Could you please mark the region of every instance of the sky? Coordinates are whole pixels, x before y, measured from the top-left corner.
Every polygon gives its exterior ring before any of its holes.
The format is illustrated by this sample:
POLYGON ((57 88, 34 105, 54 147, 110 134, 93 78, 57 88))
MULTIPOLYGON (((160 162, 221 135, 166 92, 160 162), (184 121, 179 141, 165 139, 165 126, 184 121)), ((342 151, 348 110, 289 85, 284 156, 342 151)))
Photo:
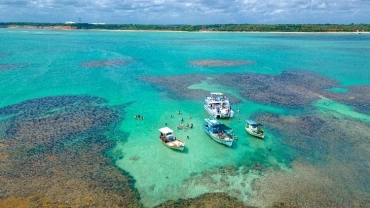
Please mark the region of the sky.
POLYGON ((223 0, 116 0, 0 0, 0 22, 48 22, 63 23, 68 21, 86 23, 127 24, 242 24, 352 24, 370 24, 370 0, 223 0))

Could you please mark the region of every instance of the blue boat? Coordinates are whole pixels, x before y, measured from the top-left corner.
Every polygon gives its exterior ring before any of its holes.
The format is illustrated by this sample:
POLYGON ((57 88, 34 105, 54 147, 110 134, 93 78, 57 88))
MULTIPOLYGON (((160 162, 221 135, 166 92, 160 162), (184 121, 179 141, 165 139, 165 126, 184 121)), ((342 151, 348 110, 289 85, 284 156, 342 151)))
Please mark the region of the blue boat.
POLYGON ((233 129, 223 124, 215 118, 206 118, 203 127, 204 131, 214 140, 219 143, 229 146, 229 147, 232 146, 234 137, 233 129))

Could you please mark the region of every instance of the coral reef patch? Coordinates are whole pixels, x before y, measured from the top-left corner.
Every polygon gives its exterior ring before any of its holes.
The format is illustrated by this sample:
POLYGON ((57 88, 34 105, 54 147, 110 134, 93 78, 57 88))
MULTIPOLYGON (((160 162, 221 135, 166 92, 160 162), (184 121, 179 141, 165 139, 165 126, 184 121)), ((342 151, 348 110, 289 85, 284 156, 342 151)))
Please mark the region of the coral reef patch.
POLYGON ((254 61, 246 60, 224 60, 210 59, 206 59, 204 60, 194 60, 189 62, 191 65, 207 67, 222 67, 237 66, 253 64, 255 63, 254 61))
POLYGON ((15 207, 30 206, 75 207, 79 206, 92 207, 140 207, 139 195, 133 187, 134 179, 127 173, 115 167, 114 163, 105 153, 114 145, 114 141, 109 140, 105 134, 107 130, 114 128, 121 119, 118 110, 123 108, 107 107, 105 99, 89 96, 57 96, 40 98, 0 108, 0 207, 6 207, 12 203, 15 207))
POLYGON ((0 53, 0 58, 2 58, 10 55, 6 53, 0 53))
MULTIPOLYGON (((338 82, 321 76, 313 72, 304 70, 288 70, 279 75, 253 74, 255 73, 233 74, 211 75, 183 75, 167 77, 142 77, 141 79, 155 85, 159 90, 163 90, 169 92, 173 98, 198 99, 202 98, 207 92, 197 89, 189 89, 188 86, 199 83, 207 79, 210 83, 233 88, 239 91, 242 97, 259 103, 289 107, 295 107, 305 105, 319 99, 322 90, 338 85, 338 82)), ((235 102, 241 101, 239 99, 232 97, 230 101, 235 102)))
POLYGON ((369 207, 370 203, 369 197, 369 193, 351 189, 353 186, 348 187, 349 183, 343 183, 336 172, 345 171, 345 174, 356 174, 356 172, 349 167, 345 168, 343 165, 335 164, 330 164, 323 167, 310 165, 304 162, 297 161, 293 163, 293 172, 277 171, 272 171, 266 172, 263 178, 254 181, 253 185, 253 189, 256 190, 256 195, 253 195, 248 202, 249 205, 259 207, 369 207))
POLYGON ((352 119, 340 119, 334 116, 318 113, 297 117, 289 117, 268 113, 263 113, 255 116, 257 120, 263 120, 271 132, 275 132, 281 135, 282 143, 297 150, 295 154, 295 160, 292 165, 292 172, 280 171, 267 171, 265 176, 255 181, 253 188, 257 194, 247 203, 251 205, 261 207, 336 207, 367 207, 370 203, 368 199, 370 196, 370 181, 368 177, 370 173, 370 164, 367 162, 370 157, 370 144, 368 141, 369 136, 370 124, 352 119))
POLYGON ((82 66, 88 68, 108 67, 119 66, 125 65, 133 61, 133 59, 113 59, 109 60, 100 60, 85 62, 81 63, 82 66))
POLYGON ((328 91, 325 93, 323 93, 326 97, 348 105, 354 107, 357 111, 365 114, 370 115, 370 85, 355 85, 357 86, 353 86, 345 87, 349 90, 348 91, 344 93, 337 93, 328 91))
MULTIPOLYGON (((192 85, 197 84, 205 80, 210 77, 213 77, 213 75, 180 75, 176 76, 150 76, 140 77, 140 80, 150 83, 160 91, 165 93, 162 97, 173 99, 179 99, 198 100, 203 99, 205 95, 210 93, 206 91, 201 89, 189 89, 188 87, 192 85)), ((229 95, 229 100, 235 103, 242 101, 234 96, 229 95)))
POLYGON ((0 64, 0 71, 11 70, 21 68, 23 68, 27 66, 26 64, 0 64))
POLYGON ((155 207, 158 208, 165 208, 186 207, 194 207, 215 208, 233 208, 237 207, 244 208, 251 208, 251 206, 248 206, 244 204, 240 201, 233 197, 230 197, 228 194, 224 193, 208 193, 198 197, 190 199, 181 199, 174 201, 170 200, 155 207))
MULTIPOLYGON (((327 89, 340 86, 339 82, 320 75, 321 74, 306 70, 287 70, 280 74, 276 75, 272 75, 249 73, 236 74, 208 75, 198 75, 196 74, 188 75, 168 76, 164 77, 148 76, 139 78, 143 81, 153 84, 158 90, 166 92, 166 96, 172 99, 184 99, 199 100, 203 98, 207 91, 199 89, 188 89, 189 86, 206 81, 210 84, 215 84, 227 87, 233 88, 238 91, 243 98, 259 103, 284 107, 293 108, 308 106, 321 98, 326 97, 353 107, 360 112, 370 115, 370 86, 366 85, 354 86, 348 87, 348 92, 342 93, 337 93, 325 90, 327 89)), ((230 95, 231 102, 236 103, 242 101, 230 95)))

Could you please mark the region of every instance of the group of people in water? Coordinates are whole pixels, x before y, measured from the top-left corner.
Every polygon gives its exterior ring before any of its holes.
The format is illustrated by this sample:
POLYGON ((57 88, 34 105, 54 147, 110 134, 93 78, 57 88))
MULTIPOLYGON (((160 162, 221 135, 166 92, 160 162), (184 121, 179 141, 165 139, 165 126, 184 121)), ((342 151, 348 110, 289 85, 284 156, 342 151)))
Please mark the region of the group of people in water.
MULTIPOLYGON (((193 128, 193 124, 191 123, 192 124, 186 123, 184 126, 184 118, 182 117, 180 121, 182 122, 176 126, 178 127, 176 128, 180 129, 184 129, 193 128)), ((135 115, 134 118, 139 120, 143 120, 144 118, 144 116, 137 114, 139 115, 135 115)), ((181 113, 180 111, 176 111, 178 112, 176 113, 180 115, 181 113)), ((190 119, 192 118, 189 114, 188 117, 190 119)), ((170 117, 173 118, 173 116, 171 113, 170 117)), ((168 124, 166 121, 165 125, 167 126, 168 124)), ((186 137, 189 138, 189 136, 186 137)))
POLYGON ((180 124, 179 123, 177 127, 178 129, 189 128, 193 128, 193 124, 191 122, 190 126, 188 122, 185 126, 183 125, 185 124, 181 123, 180 124))
MULTIPOLYGON (((184 124, 184 120, 183 116, 180 120, 181 123, 177 125, 177 128, 180 129, 184 129, 193 128, 193 124, 192 123, 190 124, 188 123, 184 124)), ((181 112, 182 111, 177 111, 177 115, 178 113, 180 116, 181 112)), ((170 118, 173 118, 173 116, 171 113, 170 118)), ((188 117, 190 119, 192 118, 189 114, 188 117)), ((165 125, 167 126, 168 124, 166 121, 165 125)))
POLYGON ((134 118, 137 119, 144 119, 144 116, 139 115, 135 115, 134 118))

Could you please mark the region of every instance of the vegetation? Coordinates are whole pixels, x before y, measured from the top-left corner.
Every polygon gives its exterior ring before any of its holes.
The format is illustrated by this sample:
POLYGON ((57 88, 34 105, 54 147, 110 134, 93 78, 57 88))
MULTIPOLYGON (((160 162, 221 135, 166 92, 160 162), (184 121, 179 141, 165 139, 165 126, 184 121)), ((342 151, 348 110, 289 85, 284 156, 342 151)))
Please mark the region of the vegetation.
POLYGON ((0 28, 21 27, 40 29, 59 28, 81 29, 110 30, 147 30, 170 31, 186 31, 190 32, 197 31, 219 31, 242 32, 343 32, 370 31, 370 24, 351 24, 347 25, 339 24, 223 24, 201 25, 171 25, 139 24, 101 24, 79 23, 73 23, 69 24, 63 23, 44 23, 22 22, 13 22, 1 23, 0 21, 0 28))

